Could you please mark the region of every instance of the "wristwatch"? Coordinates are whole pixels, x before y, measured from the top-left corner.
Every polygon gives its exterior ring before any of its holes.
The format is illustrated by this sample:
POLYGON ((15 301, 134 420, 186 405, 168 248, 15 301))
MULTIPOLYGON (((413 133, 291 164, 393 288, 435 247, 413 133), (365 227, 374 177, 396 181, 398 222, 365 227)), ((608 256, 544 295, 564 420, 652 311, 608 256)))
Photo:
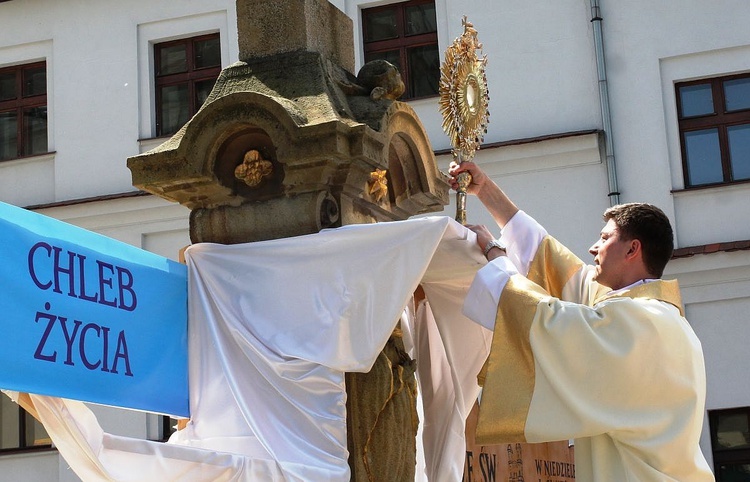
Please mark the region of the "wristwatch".
POLYGON ((486 245, 483 251, 483 255, 486 257, 491 249, 496 247, 504 251, 506 251, 506 246, 496 239, 493 239, 486 245))

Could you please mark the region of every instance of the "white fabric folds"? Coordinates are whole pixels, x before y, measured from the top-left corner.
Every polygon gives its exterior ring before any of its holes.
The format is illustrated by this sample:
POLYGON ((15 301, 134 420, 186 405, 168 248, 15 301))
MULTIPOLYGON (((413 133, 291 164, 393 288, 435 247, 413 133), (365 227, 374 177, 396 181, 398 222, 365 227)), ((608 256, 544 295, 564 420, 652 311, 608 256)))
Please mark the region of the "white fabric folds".
POLYGON ((424 413, 423 429, 427 478, 432 481, 459 480, 464 466, 464 422, 479 392, 475 377, 488 354, 492 333, 461 315, 463 299, 476 271, 486 262, 476 248, 474 234, 448 217, 432 217, 405 221, 349 226, 308 236, 239 245, 197 244, 186 250, 189 278, 189 371, 191 422, 165 445, 104 434, 95 419, 82 403, 32 395, 33 401, 54 442, 73 469, 85 480, 262 480, 348 481, 344 371, 369 371, 420 282, 428 298, 408 331, 413 334, 424 413))

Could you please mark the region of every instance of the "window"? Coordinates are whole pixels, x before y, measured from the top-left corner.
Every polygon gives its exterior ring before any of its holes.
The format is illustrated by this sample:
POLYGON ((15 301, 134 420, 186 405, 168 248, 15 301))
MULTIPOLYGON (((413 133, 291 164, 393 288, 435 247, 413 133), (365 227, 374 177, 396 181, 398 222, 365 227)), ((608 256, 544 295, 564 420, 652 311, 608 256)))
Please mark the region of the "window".
POLYGON ((750 481, 750 406, 745 408, 710 411, 709 418, 714 460, 714 470, 717 482, 750 481))
POLYGON ((362 15, 365 62, 376 60, 387 60, 398 68, 406 87, 403 99, 411 99, 438 95, 438 86, 440 71, 440 63, 437 38, 437 24, 434 0, 413 0, 411 1, 362 10, 362 15))
POLYGON ((221 70, 221 54, 219 33, 156 44, 154 47, 156 99, 156 137, 174 134, 197 112, 210 93, 221 70))
POLYGON ((0 395, 0 454, 4 451, 16 451, 20 449, 38 449, 51 447, 51 441, 47 433, 42 424, 31 416, 8 397, 4 395, 0 395))
POLYGON ((0 69, 0 161, 46 153, 48 149, 47 138, 47 92, 46 61, 30 64, 22 65, 0 69))
POLYGON ((683 165, 686 187, 721 184, 750 180, 750 75, 740 75, 680 83, 676 84, 678 115, 682 149, 683 165))

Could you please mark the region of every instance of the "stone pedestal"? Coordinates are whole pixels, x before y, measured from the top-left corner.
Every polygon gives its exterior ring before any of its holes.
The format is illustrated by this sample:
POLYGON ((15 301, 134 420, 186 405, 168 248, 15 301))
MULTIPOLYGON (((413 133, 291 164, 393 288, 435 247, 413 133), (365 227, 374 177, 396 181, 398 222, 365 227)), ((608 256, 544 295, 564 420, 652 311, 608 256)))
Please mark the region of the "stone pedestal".
MULTIPOLYGON (((203 107, 179 132, 156 149, 128 159, 134 186, 190 208, 190 234, 192 242, 240 243, 308 234, 340 225, 405 219, 413 215, 441 210, 448 202, 449 185, 437 168, 430 142, 417 116, 409 105, 389 98, 398 95, 399 77, 369 67, 358 79, 351 73, 354 63, 351 19, 324 0, 291 0, 280 2, 261 0, 237 0, 240 61, 223 70, 203 107)), ((395 336, 369 375, 348 375, 349 415, 353 427, 349 439, 353 480, 408 480, 409 469, 413 479, 416 424, 413 369, 395 336)))

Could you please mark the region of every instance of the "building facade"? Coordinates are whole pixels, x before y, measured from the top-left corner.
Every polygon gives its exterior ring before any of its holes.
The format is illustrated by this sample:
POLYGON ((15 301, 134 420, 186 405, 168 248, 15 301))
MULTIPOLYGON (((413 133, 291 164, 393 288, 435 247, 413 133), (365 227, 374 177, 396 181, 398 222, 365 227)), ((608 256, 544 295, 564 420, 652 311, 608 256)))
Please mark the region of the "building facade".
MULTIPOLYGON (((486 55, 491 117, 477 160, 516 202, 585 260, 602 226, 601 213, 613 202, 646 201, 660 206, 674 223, 677 251, 664 276, 680 280, 688 319, 701 340, 706 358, 708 393, 701 447, 720 480, 747 480, 750 475, 750 357, 746 356, 750 327, 750 35, 750 3, 743 0, 677 1, 560 0, 553 2, 438 0, 337 0, 332 2, 352 19, 357 69, 367 60, 383 57, 399 65, 407 87, 406 98, 422 121, 444 171, 451 159, 448 138, 442 131, 436 88, 438 71, 445 48, 463 32, 463 15, 477 28, 486 55)), ((188 210, 133 189, 125 159, 159 145, 199 108, 220 68, 238 60, 236 8, 233 0, 147 1, 98 1, 6 0, 0 2, 0 201, 31 209, 175 259, 188 240, 188 210)), ((4 397, 0 410, 0 480, 78 481, 46 439, 43 431, 4 397)), ((104 430, 133 437, 161 440, 169 429, 160 416, 95 406, 104 430)), ((468 199, 468 222, 492 224, 475 199, 468 199)))

